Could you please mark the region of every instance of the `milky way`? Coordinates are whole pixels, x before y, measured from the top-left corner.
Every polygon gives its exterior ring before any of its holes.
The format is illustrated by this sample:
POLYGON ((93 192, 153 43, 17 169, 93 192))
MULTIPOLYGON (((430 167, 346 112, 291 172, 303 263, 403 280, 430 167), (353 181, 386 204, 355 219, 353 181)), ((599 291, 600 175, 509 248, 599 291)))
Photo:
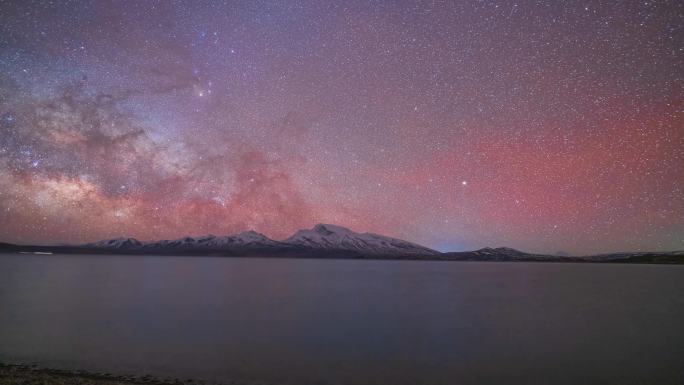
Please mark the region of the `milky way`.
POLYGON ((684 248, 684 3, 677 1, 604 2, 544 1, 415 2, 317 1, 260 2, 96 1, 0 1, 0 240, 21 243, 74 243, 128 235, 145 240, 207 234, 227 234, 253 229, 278 239, 320 221, 407 239, 443 250, 461 250, 504 245, 539 252, 591 253, 624 250, 671 250, 684 248))

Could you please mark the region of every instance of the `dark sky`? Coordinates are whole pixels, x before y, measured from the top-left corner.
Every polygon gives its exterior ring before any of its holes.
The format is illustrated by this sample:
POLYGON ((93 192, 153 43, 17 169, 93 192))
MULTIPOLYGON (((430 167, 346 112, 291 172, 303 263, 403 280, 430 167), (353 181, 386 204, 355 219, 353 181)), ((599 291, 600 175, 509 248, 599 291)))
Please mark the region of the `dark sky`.
POLYGON ((660 250, 684 249, 684 3, 680 1, 421 1, 247 1, 243 2, 175 1, 0 1, 0 240, 24 243, 82 242, 127 235, 146 240, 205 234, 219 235, 254 229, 277 239, 321 221, 398 237, 443 250, 461 250, 503 245, 530 251, 584 253, 647 249, 660 250))

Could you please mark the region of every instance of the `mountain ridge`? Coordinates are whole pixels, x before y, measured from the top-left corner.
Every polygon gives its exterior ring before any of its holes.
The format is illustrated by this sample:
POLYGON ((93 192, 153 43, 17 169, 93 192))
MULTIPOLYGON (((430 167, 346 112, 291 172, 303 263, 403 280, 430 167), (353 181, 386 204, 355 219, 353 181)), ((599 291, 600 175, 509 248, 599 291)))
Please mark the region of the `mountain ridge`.
POLYGON ((154 252, 206 250, 233 252, 264 250, 300 252, 306 250, 319 252, 324 251, 347 252, 361 256, 376 255, 423 256, 440 254, 439 252, 421 245, 399 239, 371 233, 358 233, 342 226, 320 223, 309 229, 300 229, 289 237, 281 241, 271 239, 264 235, 252 230, 245 231, 237 234, 222 236, 209 235, 198 237, 184 237, 177 239, 142 242, 134 238, 118 238, 88 243, 80 246, 88 248, 154 252))
POLYGON ((392 259, 451 261, 520 262, 574 262, 597 263, 661 263, 680 264, 684 263, 684 251, 662 252, 634 252, 608 253, 585 256, 553 255, 529 253, 507 247, 486 247, 471 251, 451 252, 440 252, 418 244, 403 240, 372 233, 359 233, 338 225, 320 223, 309 229, 300 229, 284 240, 274 240, 253 230, 244 231, 236 234, 222 236, 208 235, 193 237, 188 236, 176 239, 144 242, 130 237, 115 238, 77 245, 42 246, 28 245, 17 245, 0 242, 0 252, 11 253, 129 254, 136 255, 192 255, 223 256, 261 256, 315 258, 392 259))

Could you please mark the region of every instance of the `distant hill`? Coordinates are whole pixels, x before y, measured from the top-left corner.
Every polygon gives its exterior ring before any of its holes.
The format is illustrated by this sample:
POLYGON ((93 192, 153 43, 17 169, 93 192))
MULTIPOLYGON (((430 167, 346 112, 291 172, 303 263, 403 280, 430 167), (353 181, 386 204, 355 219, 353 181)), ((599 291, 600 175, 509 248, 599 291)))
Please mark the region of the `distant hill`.
POLYGON ((545 262, 588 262, 584 258, 580 257, 536 254, 523 252, 515 249, 503 247, 495 248, 486 247, 478 250, 465 252, 450 252, 441 254, 445 259, 457 261, 480 261, 519 262, 528 262, 532 261, 545 262))
POLYGON ((684 251, 664 252, 630 252, 605 254, 588 256, 550 255, 527 253, 509 248, 501 247, 499 248, 485 248, 473 251, 465 252, 454 252, 444 253, 440 256, 445 260, 460 261, 487 261, 510 262, 574 262, 597 263, 655 263, 684 264, 684 251))
POLYGON ((684 264, 684 251, 674 251, 670 252, 626 252, 596 255, 585 257, 593 262, 631 263, 651 263, 674 264, 684 264))
POLYGON ((5 252, 17 252, 21 251, 22 247, 22 246, 17 245, 9 243, 6 243, 0 242, 0 253, 5 252))

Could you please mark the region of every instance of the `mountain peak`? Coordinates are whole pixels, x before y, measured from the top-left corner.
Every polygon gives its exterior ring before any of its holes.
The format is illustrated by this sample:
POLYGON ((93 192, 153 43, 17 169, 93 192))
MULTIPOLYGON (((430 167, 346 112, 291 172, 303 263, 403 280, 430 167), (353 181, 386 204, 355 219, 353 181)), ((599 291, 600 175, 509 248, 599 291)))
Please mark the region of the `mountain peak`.
POLYGON ((498 247, 494 249, 494 250, 502 252, 509 252, 520 253, 522 252, 518 250, 513 248, 505 247, 498 247))
POLYGON ((234 236, 236 237, 244 239, 257 240, 271 240, 263 234, 255 231, 253 230, 249 230, 240 233, 234 236))
POLYGON ((354 233, 353 231, 347 228, 341 226, 328 224, 319 223, 314 226, 311 230, 318 233, 326 235, 337 234, 347 234, 354 233))
POLYGON ((299 230, 283 242, 291 245, 317 249, 342 250, 373 255, 427 255, 438 254, 438 252, 423 246, 397 239, 370 233, 358 233, 341 226, 321 223, 316 225, 311 229, 307 229, 299 230))
POLYGON ((130 247, 137 247, 142 245, 142 242, 134 238, 129 238, 122 237, 96 242, 90 245, 97 247, 119 248, 130 247))

